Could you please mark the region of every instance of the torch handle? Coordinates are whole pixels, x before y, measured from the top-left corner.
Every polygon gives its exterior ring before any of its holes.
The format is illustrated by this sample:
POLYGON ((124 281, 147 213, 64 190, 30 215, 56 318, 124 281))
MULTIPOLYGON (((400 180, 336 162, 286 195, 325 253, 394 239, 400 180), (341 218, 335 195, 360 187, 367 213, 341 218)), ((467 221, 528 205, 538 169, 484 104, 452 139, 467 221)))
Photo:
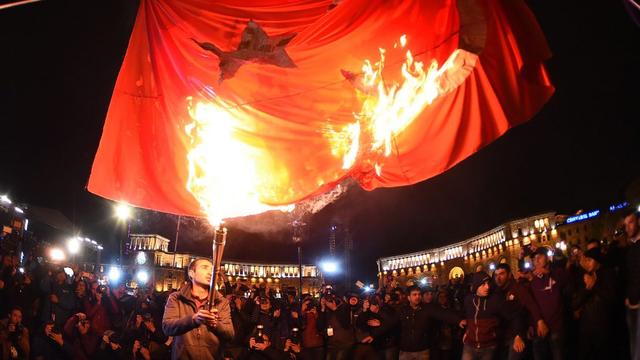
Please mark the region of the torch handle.
POLYGON ((209 294, 209 310, 213 311, 217 294, 216 284, 217 274, 220 269, 221 265, 222 257, 226 240, 227 228, 220 226, 215 228, 215 232, 214 239, 212 247, 212 263, 213 263, 209 294))

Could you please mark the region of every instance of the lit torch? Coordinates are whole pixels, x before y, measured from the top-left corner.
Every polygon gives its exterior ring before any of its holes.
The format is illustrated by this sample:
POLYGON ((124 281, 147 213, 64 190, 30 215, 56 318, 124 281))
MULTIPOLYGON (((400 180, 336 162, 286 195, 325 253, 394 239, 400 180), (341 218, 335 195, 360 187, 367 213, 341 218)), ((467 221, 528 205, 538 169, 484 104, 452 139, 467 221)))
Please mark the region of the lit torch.
POLYGON ((221 267, 221 262, 226 241, 227 229, 221 222, 215 229, 215 232, 212 247, 212 258, 213 264, 212 271, 212 275, 210 283, 209 300, 209 311, 215 311, 214 308, 215 300, 217 296, 216 279, 218 271, 221 267))

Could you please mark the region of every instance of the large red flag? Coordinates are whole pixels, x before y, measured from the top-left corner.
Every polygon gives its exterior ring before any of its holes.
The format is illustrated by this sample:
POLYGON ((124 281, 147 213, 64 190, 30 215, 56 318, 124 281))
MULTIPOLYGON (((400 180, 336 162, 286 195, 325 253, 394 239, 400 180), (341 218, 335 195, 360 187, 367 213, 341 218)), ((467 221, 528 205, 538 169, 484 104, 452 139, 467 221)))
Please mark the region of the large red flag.
POLYGON ((220 1, 184 0, 142 0, 125 58, 117 80, 88 185, 89 191, 104 197, 163 212, 199 216, 216 211, 221 218, 256 212, 251 202, 274 205, 290 204, 326 190, 351 176, 366 189, 414 184, 447 170, 508 130, 532 117, 554 92, 541 63, 551 55, 536 21, 522 1, 464 0, 344 0, 334 7, 329 0, 226 0, 220 1), (438 62, 427 85, 414 88, 421 61, 426 71, 434 60, 438 62), (384 48, 384 70, 380 62, 379 48, 384 48), (365 58, 372 66, 363 69, 365 58))

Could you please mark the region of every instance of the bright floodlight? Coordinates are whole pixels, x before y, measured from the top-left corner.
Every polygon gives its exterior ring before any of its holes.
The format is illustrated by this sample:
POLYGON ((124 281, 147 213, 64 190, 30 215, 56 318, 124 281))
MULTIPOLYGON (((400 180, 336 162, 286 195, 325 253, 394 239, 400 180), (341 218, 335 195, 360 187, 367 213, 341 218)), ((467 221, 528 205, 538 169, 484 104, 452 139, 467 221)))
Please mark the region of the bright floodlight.
POLYGON ((121 272, 119 268, 115 267, 111 267, 109 270, 108 275, 109 280, 114 283, 117 283, 119 280, 121 276, 121 272))
POLYGON ((334 261, 325 261, 320 264, 320 265, 322 269, 325 273, 330 274, 337 273, 338 271, 338 264, 334 261))
POLYGON ((124 203, 118 203, 115 208, 115 214, 117 218, 124 221, 125 220, 129 219, 131 215, 131 208, 128 204, 124 203))
POLYGON ((426 278, 422 278, 420 281, 422 285, 426 285, 427 284, 427 280, 426 278))
POLYGON ((67 242, 67 250, 68 250, 70 254, 77 254, 80 250, 80 242, 78 238, 74 237, 75 238, 70 238, 67 242))
POLYGON ((494 269, 495 271, 496 265, 493 263, 492 263, 489 265, 489 269, 493 271, 494 269))
POLYGON ((0 201, 6 204, 11 204, 12 202, 8 197, 7 195, 1 195, 0 197, 0 201))
POLYGON ((51 248, 49 254, 51 261, 56 262, 60 261, 64 261, 66 257, 64 251, 59 248, 51 248))
POLYGON ((552 257, 554 254, 555 253, 551 250, 548 250, 547 255, 547 256, 552 257))
POLYGON ((21 208, 17 207, 14 207, 14 208, 17 213, 24 214, 24 212, 21 208))
POLYGON ((149 279, 149 275, 147 271, 145 270, 141 270, 136 273, 136 278, 141 284, 145 284, 147 283, 149 279))
POLYGON ((136 256, 136 263, 140 265, 144 265, 147 261, 147 257, 145 253, 143 252, 138 252, 136 256))

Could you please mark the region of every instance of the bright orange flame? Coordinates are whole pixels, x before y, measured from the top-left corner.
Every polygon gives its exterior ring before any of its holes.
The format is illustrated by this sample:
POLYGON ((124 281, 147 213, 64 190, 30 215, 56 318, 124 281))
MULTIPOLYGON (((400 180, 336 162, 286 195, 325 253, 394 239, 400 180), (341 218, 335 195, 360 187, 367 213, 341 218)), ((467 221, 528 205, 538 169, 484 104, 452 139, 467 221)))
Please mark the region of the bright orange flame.
POLYGON ((184 128, 190 140, 190 149, 187 154, 189 169, 187 188, 197 199, 212 225, 221 224, 222 219, 255 214, 275 209, 291 211, 292 207, 275 207, 264 204, 260 194, 267 194, 269 189, 266 181, 274 176, 270 159, 265 158, 265 154, 256 147, 252 146, 248 140, 242 137, 243 131, 248 130, 250 122, 241 113, 235 112, 222 100, 217 99, 215 103, 198 102, 194 107, 189 99, 189 113, 193 121, 184 128))
MULTIPOLYGON (((476 63, 477 55, 458 49, 452 53, 442 67, 438 67, 437 60, 432 60, 426 72, 423 63, 415 60, 410 50, 407 51, 401 70, 402 79, 400 83, 386 84, 382 75, 385 62, 385 49, 380 48, 380 61, 374 64, 365 59, 362 69, 361 87, 356 87, 358 94, 364 96, 363 103, 360 112, 355 115, 357 122, 346 126, 339 132, 330 132, 328 136, 333 156, 343 157, 343 168, 348 169, 356 162, 359 149, 369 148, 373 159, 377 158, 379 154, 387 157, 391 155, 393 138, 407 128, 427 106, 444 94, 452 91, 461 84, 471 72, 476 63), (364 146, 353 142, 359 139, 370 139, 370 146, 364 146), (367 135, 356 134, 361 128, 367 131, 367 135)), ((376 161, 373 165, 378 176, 382 175, 382 165, 376 161)), ((406 35, 401 35, 400 44, 403 49, 407 42, 406 35)))

